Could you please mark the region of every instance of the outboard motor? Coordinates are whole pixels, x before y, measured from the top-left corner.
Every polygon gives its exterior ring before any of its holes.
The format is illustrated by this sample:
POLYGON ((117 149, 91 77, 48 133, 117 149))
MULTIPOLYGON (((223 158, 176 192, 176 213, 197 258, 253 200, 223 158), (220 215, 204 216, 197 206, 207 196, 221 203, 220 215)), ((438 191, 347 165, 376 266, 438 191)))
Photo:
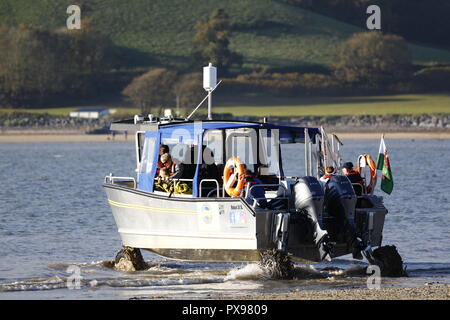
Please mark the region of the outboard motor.
POLYGON ((331 249, 331 245, 328 241, 329 239, 327 231, 322 229, 319 224, 319 220, 322 216, 324 201, 324 192, 321 184, 315 177, 307 176, 308 177, 299 178, 297 183, 293 187, 292 189, 294 205, 296 211, 303 212, 307 218, 310 226, 310 230, 312 230, 313 240, 320 250, 320 255, 322 259, 329 258, 329 254, 331 249))
POLYGON ((348 177, 340 175, 336 175, 329 178, 329 179, 325 186, 325 200, 324 204, 327 214, 333 217, 337 223, 338 227, 344 235, 344 240, 347 244, 348 248, 353 248, 354 253, 359 250, 360 243, 357 237, 354 221, 354 216, 357 199, 354 189, 348 177))

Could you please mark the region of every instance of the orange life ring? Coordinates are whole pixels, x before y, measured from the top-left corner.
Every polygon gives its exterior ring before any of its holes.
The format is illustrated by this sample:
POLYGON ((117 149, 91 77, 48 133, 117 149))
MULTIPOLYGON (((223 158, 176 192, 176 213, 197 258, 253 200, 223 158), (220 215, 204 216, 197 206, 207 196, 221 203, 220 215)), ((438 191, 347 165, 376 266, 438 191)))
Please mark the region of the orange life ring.
POLYGON ((358 173, 362 176, 362 168, 368 166, 370 170, 370 180, 368 184, 366 180, 366 185, 364 186, 367 191, 368 194, 372 194, 375 188, 375 186, 377 182, 377 169, 376 164, 372 158, 369 154, 363 154, 365 155, 360 155, 358 158, 358 165, 357 169, 358 173))
POLYGON ((244 189, 245 183, 245 166, 238 157, 231 157, 227 162, 224 168, 223 176, 224 182, 225 190, 230 197, 240 197, 244 189), (237 183, 236 187, 233 187, 236 181, 236 174, 237 176, 237 183))

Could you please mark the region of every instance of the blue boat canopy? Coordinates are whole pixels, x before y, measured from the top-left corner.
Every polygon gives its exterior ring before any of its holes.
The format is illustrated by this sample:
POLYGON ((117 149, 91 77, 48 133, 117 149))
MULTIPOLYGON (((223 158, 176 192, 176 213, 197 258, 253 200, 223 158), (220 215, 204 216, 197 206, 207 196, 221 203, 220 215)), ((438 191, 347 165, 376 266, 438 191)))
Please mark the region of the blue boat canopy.
MULTIPOLYGON (((163 144, 172 145, 195 145, 199 146, 203 145, 203 140, 205 133, 209 130, 243 129, 266 130, 267 136, 272 136, 274 130, 278 130, 278 136, 280 143, 305 142, 305 129, 308 129, 309 140, 315 143, 317 134, 320 134, 320 130, 316 128, 276 125, 267 123, 245 122, 219 121, 203 121, 187 122, 183 122, 172 122, 160 124, 154 124, 151 129, 145 131, 145 139, 139 171, 139 188, 143 190, 152 192, 154 187, 154 179, 157 169, 159 146, 163 144)), ((200 163, 196 163, 195 173, 193 177, 193 196, 197 197, 199 193, 198 185, 199 181, 200 163)), ((201 160, 202 148, 197 148, 197 153, 196 158, 201 160)))
POLYGON ((314 144, 316 135, 321 133, 320 132, 319 128, 290 126, 277 125, 266 123, 242 122, 220 122, 216 121, 212 122, 204 121, 202 122, 195 122, 173 123, 159 126, 159 131, 161 134, 161 139, 163 140, 176 137, 187 136, 191 136, 192 140, 191 143, 196 144, 194 137, 202 134, 206 130, 214 130, 235 129, 244 128, 272 130, 279 130, 279 136, 281 141, 290 142, 303 142, 305 137, 305 129, 308 129, 309 138, 314 144))

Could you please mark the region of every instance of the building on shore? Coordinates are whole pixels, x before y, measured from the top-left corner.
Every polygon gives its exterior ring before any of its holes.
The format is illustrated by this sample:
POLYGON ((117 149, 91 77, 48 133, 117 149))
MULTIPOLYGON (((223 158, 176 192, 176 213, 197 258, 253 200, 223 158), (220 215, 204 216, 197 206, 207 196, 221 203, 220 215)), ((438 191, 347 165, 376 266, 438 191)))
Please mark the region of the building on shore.
POLYGON ((70 112, 70 117, 75 118, 95 119, 99 119, 101 118, 109 115, 109 110, 105 108, 84 108, 74 111, 70 112))

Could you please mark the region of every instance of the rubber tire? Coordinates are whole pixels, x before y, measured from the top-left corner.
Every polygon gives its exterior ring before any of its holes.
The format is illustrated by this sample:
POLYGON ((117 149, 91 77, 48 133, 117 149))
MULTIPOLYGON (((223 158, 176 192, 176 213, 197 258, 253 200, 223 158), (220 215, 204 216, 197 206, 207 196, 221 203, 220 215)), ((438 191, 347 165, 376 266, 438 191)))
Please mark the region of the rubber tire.
POLYGON ((377 248, 373 252, 373 256, 377 262, 376 264, 381 268, 381 276, 388 277, 400 277, 407 276, 406 272, 404 268, 402 259, 395 246, 391 245, 392 246, 385 246, 377 248))
POLYGON ((135 248, 127 247, 123 247, 116 255, 115 260, 115 264, 119 263, 121 259, 125 259, 129 261, 133 264, 133 266, 136 271, 143 270, 147 269, 147 265, 145 262, 139 249, 135 248))
POLYGON ((288 255, 284 252, 280 251, 276 249, 271 249, 269 250, 265 250, 260 253, 261 258, 260 265, 269 271, 271 279, 292 279, 295 273, 295 269, 292 261, 288 255))

